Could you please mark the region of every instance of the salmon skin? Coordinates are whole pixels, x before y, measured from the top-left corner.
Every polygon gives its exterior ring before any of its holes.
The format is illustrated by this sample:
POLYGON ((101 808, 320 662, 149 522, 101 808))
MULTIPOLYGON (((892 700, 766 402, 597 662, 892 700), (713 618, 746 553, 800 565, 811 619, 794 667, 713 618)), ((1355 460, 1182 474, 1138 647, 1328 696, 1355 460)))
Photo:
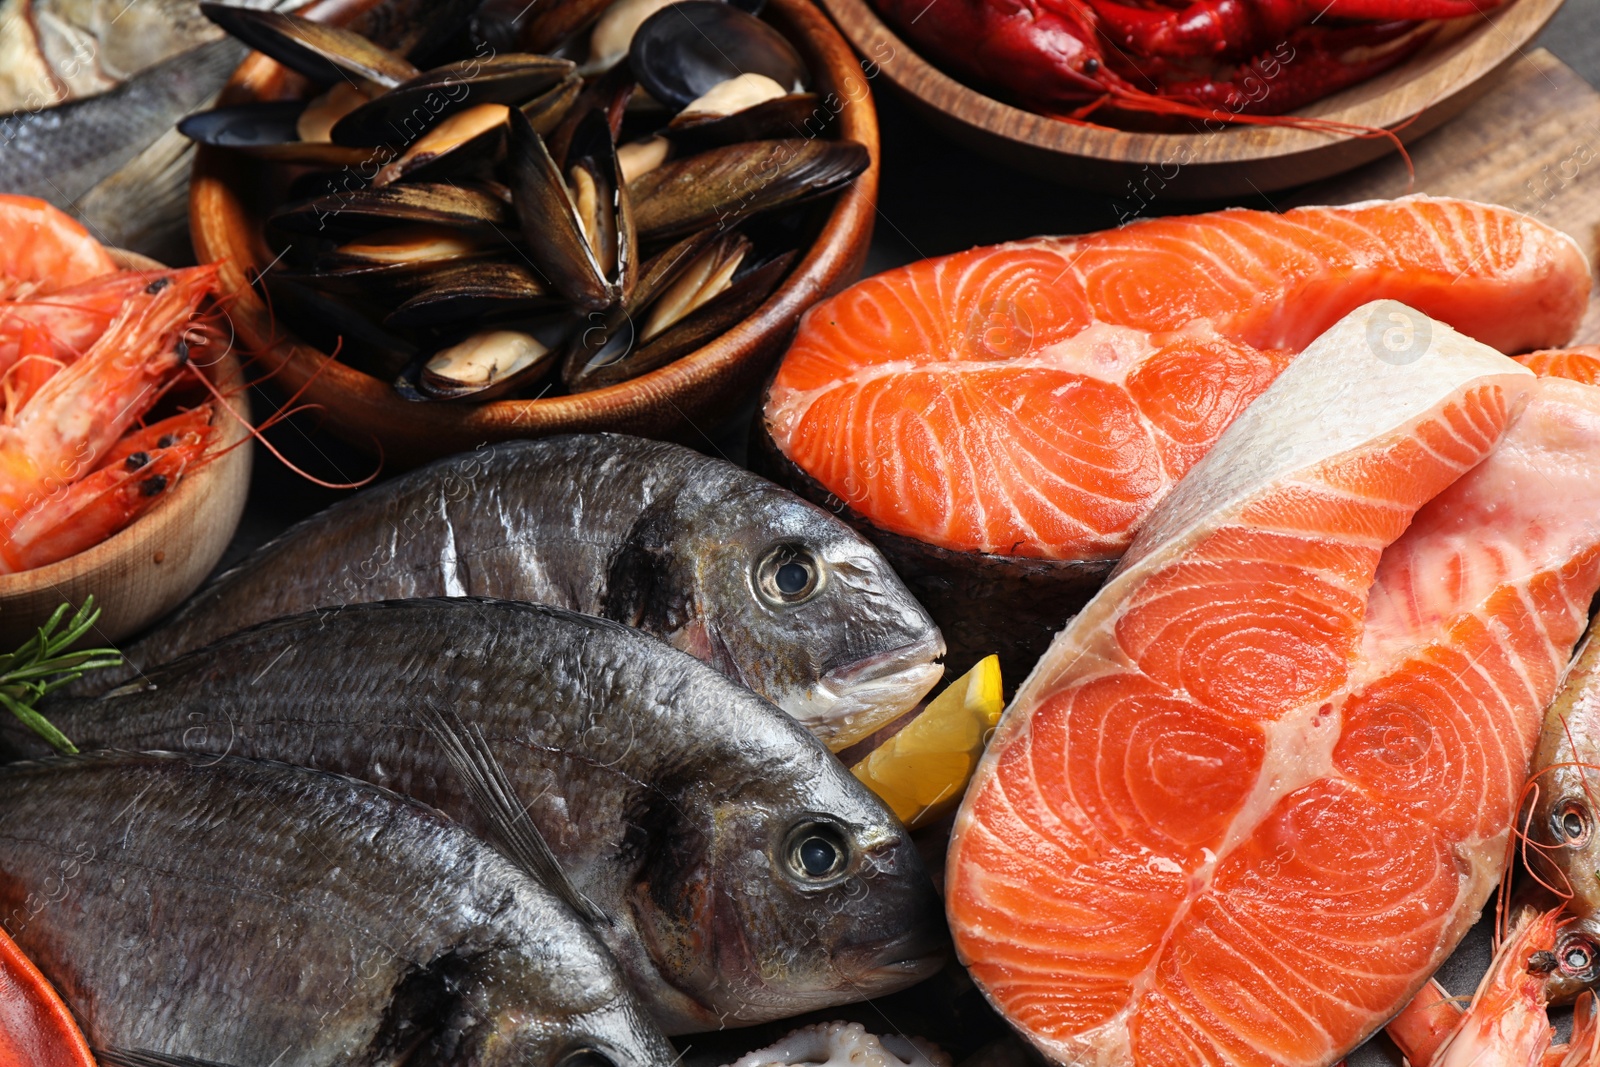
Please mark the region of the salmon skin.
POLYGON ((1566 381, 1536 379, 1514 362, 1395 302, 1378 302, 1353 312, 1309 348, 1233 425, 1150 517, 1107 585, 1058 636, 1009 707, 956 818, 947 865, 947 908, 958 953, 990 1000, 1043 1051, 1064 1063, 1321 1066, 1335 1062, 1405 1005, 1466 932, 1498 879, 1543 708, 1554 693, 1600 576, 1600 390, 1566 381), (1385 335, 1398 322, 1421 344, 1391 348, 1385 335))
MULTIPOLYGON (((105 697, 53 704, 49 716, 80 747, 184 750, 280 760, 358 776, 435 806, 482 834, 494 828, 426 724, 429 707, 454 708, 469 730, 479 732, 572 883, 604 913, 596 928, 661 1026, 675 1034, 755 1023, 891 992, 936 972, 948 949, 939 901, 909 835, 888 810, 805 729, 767 701, 654 638, 615 623, 553 608, 501 601, 419 599, 353 607, 273 621, 224 639, 105 697), (805 841, 839 855, 817 876, 798 861, 805 841)), ((14 752, 43 752, 31 730, 6 728, 3 739, 14 752)))
POLYGON ((954 672, 998 650, 1008 673, 1021 678, 1064 619, 1088 600, 1153 508, 1303 347, 1353 308, 1377 298, 1396 298, 1506 353, 1564 344, 1582 320, 1590 284, 1586 258, 1571 238, 1517 212, 1458 200, 1414 197, 1335 208, 1303 208, 1280 214, 1240 209, 1144 221, 1083 237, 1030 239, 922 261, 866 279, 808 311, 770 386, 758 437, 771 437, 770 474, 856 524, 881 547, 945 632, 954 672))
MULTIPOLYGON (((541 603, 611 618, 665 639, 783 707, 835 749, 847 746, 914 706, 942 674, 943 641, 935 625, 874 548, 837 519, 752 473, 677 445, 597 433, 499 444, 427 466, 342 502, 298 524, 207 587, 155 632, 126 650, 132 668, 151 667, 253 623, 318 608, 420 596, 488 596, 541 603)), ((133 675, 132 669, 92 676, 80 687, 112 685, 133 675)))
POLYGON ((103 1064, 328 1067, 573 1064, 668 1067, 676 1056, 633 997, 615 963, 570 909, 519 867, 444 816, 375 786, 309 770, 214 756, 112 753, 1 767, 0 907, 6 929, 62 994, 103 1064))

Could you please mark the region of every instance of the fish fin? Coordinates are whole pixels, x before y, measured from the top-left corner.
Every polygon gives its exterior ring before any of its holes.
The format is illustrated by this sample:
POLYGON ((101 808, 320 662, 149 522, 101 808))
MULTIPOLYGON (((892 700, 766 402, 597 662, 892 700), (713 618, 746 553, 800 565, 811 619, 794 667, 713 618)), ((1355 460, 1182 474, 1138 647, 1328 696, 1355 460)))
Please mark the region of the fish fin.
POLYGON ((229 1067, 220 1063, 182 1055, 128 1049, 111 1048, 92 1050, 96 1062, 102 1067, 229 1067))
POLYGON ((451 764, 462 779, 470 796, 488 818, 491 842, 592 924, 610 924, 603 911, 573 884, 524 807, 518 801, 513 787, 480 731, 467 726, 453 710, 445 711, 425 701, 419 712, 428 730, 443 748, 451 764))

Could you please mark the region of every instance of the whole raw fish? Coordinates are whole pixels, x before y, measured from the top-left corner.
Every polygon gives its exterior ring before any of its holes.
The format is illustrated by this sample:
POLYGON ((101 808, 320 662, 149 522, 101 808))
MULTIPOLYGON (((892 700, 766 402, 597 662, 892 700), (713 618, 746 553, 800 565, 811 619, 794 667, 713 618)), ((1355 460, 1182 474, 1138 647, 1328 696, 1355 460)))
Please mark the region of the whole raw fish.
POLYGON ((824 511, 744 470, 677 445, 600 433, 500 444, 435 463, 344 501, 297 525, 204 589, 163 626, 126 651, 135 667, 148 668, 252 623, 316 608, 407 597, 477 595, 538 602, 614 619, 665 639, 781 706, 838 750, 912 707, 942 674, 943 641, 932 621, 870 544, 824 511))
MULTIPOLYGON (((905 828, 819 742, 780 710, 695 660, 634 629, 562 610, 503 601, 425 599, 365 605, 271 621, 182 658, 105 697, 54 705, 49 716, 81 747, 176 749, 282 760, 362 777, 435 806, 492 839, 493 825, 448 751, 426 729, 434 709, 454 709, 470 735, 478 733, 574 885, 604 913, 596 928, 664 1028, 678 1033, 765 1021, 891 992, 937 971, 945 946, 940 903, 905 828)), ((23 728, 5 730, 12 751, 39 753, 42 742, 23 728)))
POLYGON ((439 813, 364 782, 282 765, 207 756, 115 753, 18 764, 0 769, 0 912, 7 930, 63 996, 105 1063, 247 1067, 442 1067, 467 1063, 511 1067, 669 1067, 674 1051, 650 1022, 607 953, 568 906, 518 866, 439 813))

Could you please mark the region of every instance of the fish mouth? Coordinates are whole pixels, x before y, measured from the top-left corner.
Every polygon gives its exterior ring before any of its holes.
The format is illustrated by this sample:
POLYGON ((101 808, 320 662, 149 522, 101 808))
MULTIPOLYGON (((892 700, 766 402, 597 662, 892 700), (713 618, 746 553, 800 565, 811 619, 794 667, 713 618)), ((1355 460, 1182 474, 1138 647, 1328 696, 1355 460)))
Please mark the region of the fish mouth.
POLYGON ((840 969, 848 974, 855 984, 875 996, 910 986, 931 977, 943 968, 948 958, 949 944, 947 939, 927 930, 911 930, 888 941, 858 946, 840 953, 840 969))
POLYGON ((814 687, 783 703, 784 709, 818 735, 835 752, 847 748, 916 706, 921 699, 943 676, 944 665, 936 661, 946 653, 943 638, 937 634, 827 672, 814 687))

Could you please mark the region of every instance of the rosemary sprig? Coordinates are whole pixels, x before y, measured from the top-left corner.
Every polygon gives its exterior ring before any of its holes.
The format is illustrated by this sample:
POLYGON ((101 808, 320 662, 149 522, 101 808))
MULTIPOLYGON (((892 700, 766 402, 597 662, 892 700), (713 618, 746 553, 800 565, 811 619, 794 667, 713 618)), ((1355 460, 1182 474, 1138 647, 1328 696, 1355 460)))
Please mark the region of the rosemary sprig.
POLYGON ((66 651, 92 628, 100 615, 90 595, 61 631, 62 624, 72 605, 63 603, 37 633, 13 653, 0 655, 0 703, 61 753, 76 754, 77 748, 58 729, 34 709, 34 705, 50 692, 79 678, 87 671, 119 665, 123 658, 115 649, 99 648, 72 652, 66 651))

